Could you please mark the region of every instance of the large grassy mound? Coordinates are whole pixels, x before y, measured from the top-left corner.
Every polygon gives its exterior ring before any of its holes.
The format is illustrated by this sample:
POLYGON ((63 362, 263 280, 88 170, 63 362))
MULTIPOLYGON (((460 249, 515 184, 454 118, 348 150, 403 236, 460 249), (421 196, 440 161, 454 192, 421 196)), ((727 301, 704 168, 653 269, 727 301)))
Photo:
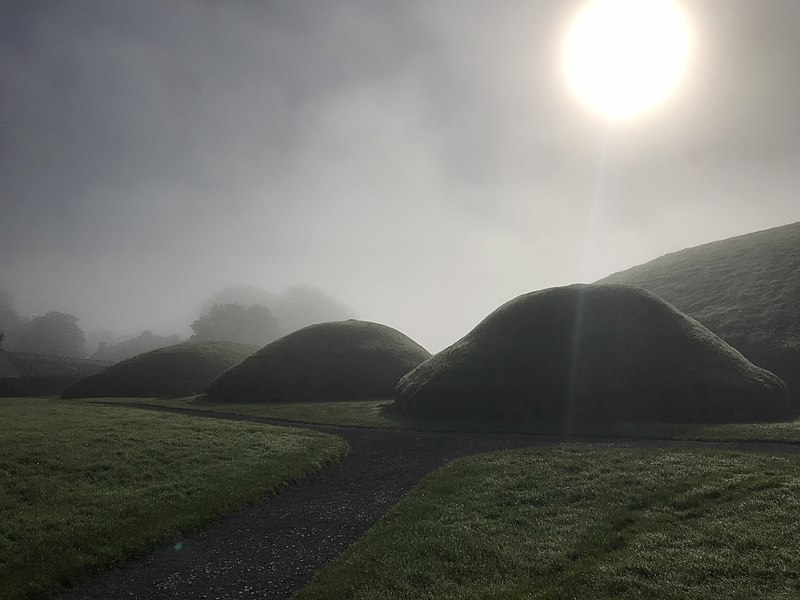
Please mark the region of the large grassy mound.
POLYGON ((663 298, 713 331, 755 363, 776 373, 788 383, 795 398, 800 399, 800 222, 715 242, 679 251, 607 277, 598 283, 623 283, 643 288, 663 298))
POLYGON ((157 397, 190 395, 204 392, 213 379, 222 372, 246 358, 257 349, 253 346, 231 342, 208 341, 204 342, 187 342, 147 352, 113 365, 101 372, 85 378, 68 387, 62 395, 63 398, 98 397, 157 397))
POLYGON ((784 383, 773 374, 754 365, 703 326, 655 296, 636 288, 618 285, 577 285, 524 294, 497 309, 462 339, 424 363, 401 379, 396 389, 395 410, 414 416, 453 419, 531 419, 560 421, 637 420, 687 422, 748 421, 785 418, 793 412, 784 383))
POLYGON ((377 323, 353 320, 317 324, 298 330, 271 343, 235 367, 224 373, 209 387, 208 394, 211 398, 228 401, 251 402, 275 402, 338 401, 390 396, 397 380, 431 356, 427 351, 408 337, 394 329, 377 323))

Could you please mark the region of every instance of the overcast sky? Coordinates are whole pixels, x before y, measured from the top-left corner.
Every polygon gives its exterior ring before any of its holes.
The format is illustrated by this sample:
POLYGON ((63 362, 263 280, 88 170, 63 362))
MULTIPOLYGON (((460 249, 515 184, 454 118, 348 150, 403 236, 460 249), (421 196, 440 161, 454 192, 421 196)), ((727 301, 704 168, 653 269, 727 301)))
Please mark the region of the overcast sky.
POLYGON ((39 2, 7 0, 0 7, 0 286, 12 292, 23 315, 62 310, 79 316, 83 328, 186 334, 200 304, 215 288, 246 283, 278 292, 295 283, 320 287, 367 319, 393 325, 434 352, 458 339, 499 304, 525 291, 595 279, 684 247, 800 220, 800 3, 796 0, 684 0, 696 41, 690 69, 677 94, 652 114, 613 126, 585 110, 566 87, 560 68, 560 47, 566 24, 579 2, 539 0, 249 1, 117 0, 39 2))

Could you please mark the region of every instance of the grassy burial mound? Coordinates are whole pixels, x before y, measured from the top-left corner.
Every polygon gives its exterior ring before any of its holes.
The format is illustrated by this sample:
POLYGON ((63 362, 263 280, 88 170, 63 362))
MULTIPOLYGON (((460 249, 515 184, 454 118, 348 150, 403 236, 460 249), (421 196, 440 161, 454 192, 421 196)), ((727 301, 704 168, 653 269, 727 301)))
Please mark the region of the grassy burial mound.
POLYGON ((781 419, 793 413, 784 382, 771 373, 754 365, 703 326, 655 296, 636 288, 618 285, 577 285, 524 294, 497 309, 462 339, 424 363, 401 379, 396 389, 395 411, 412 416, 454 419, 524 419, 554 421, 591 421, 614 420, 681 422, 718 422, 781 419))
POLYGON ((598 283, 623 283, 643 288, 663 298, 713 331, 755 363, 774 372, 787 382, 795 398, 800 399, 800 222, 719 241, 679 251, 607 277, 598 283))
POLYGON ((83 359, 72 357, 42 355, 19 352, 7 352, 0 350, 0 397, 29 396, 42 396, 59 395, 70 385, 109 366, 107 362, 83 359))
POLYGON ((62 398, 99 397, 152 397, 181 396, 202 393, 219 374, 247 357, 257 349, 252 346, 232 342, 209 341, 205 342, 187 342, 147 352, 113 365, 103 371, 81 380, 72 385, 62 394, 62 398))
POLYGON ((235 367, 224 373, 209 387, 208 394, 213 399, 242 402, 295 402, 355 400, 390 396, 397 380, 431 356, 427 351, 408 337, 396 330, 380 324, 356 320, 346 320, 312 325, 296 331, 269 344, 235 367))

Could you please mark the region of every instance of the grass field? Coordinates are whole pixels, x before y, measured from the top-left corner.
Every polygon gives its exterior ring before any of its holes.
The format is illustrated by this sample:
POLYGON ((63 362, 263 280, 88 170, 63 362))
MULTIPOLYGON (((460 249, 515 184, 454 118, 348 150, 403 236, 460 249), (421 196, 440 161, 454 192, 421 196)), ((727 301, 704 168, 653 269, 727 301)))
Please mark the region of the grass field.
POLYGON ((491 599, 520 598, 575 599, 708 599, 797 598, 800 594, 800 463, 795 457, 717 452, 574 448, 501 452, 457 460, 430 475, 357 543, 324 570, 297 596, 298 600, 345 599, 491 599))
POLYGON ((129 402, 250 415, 288 421, 342 426, 435 431, 462 431, 526 433, 548 435, 562 435, 710 441, 755 441, 800 443, 800 420, 744 424, 715 424, 602 423, 590 424, 576 423, 565 425, 544 422, 462 421, 430 420, 406 418, 384 410, 392 400, 369 400, 365 401, 267 404, 214 403, 200 397, 175 399, 108 398, 96 400, 104 402, 129 402))
POLYGON ((214 420, 54 400, 1 399, 0 408, 0 598, 7 600, 40 596, 109 565, 162 545, 178 543, 182 533, 272 494, 291 481, 340 459, 348 449, 343 439, 306 430, 214 420))

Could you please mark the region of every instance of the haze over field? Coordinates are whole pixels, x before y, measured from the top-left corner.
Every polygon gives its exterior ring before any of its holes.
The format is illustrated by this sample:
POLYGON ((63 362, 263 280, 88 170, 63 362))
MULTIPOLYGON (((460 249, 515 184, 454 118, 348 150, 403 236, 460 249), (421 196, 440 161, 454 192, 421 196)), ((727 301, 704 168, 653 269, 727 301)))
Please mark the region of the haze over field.
POLYGON ((365 319, 390 325, 434 352, 455 341, 504 301, 530 290, 597 279, 681 248, 800 220, 800 39, 796 34, 800 5, 796 0, 695 0, 683 3, 695 42, 685 78, 672 98, 647 115, 611 124, 587 111, 570 93, 560 69, 560 50, 567 21, 581 3, 562 0, 342 2, 68 1, 53 3, 12 0, 0 4, 0 287, 13 293, 18 311, 31 317, 54 309, 78 315, 82 329, 189 334, 203 301, 220 288, 244 283, 279 294, 296 283, 319 287, 365 319))

